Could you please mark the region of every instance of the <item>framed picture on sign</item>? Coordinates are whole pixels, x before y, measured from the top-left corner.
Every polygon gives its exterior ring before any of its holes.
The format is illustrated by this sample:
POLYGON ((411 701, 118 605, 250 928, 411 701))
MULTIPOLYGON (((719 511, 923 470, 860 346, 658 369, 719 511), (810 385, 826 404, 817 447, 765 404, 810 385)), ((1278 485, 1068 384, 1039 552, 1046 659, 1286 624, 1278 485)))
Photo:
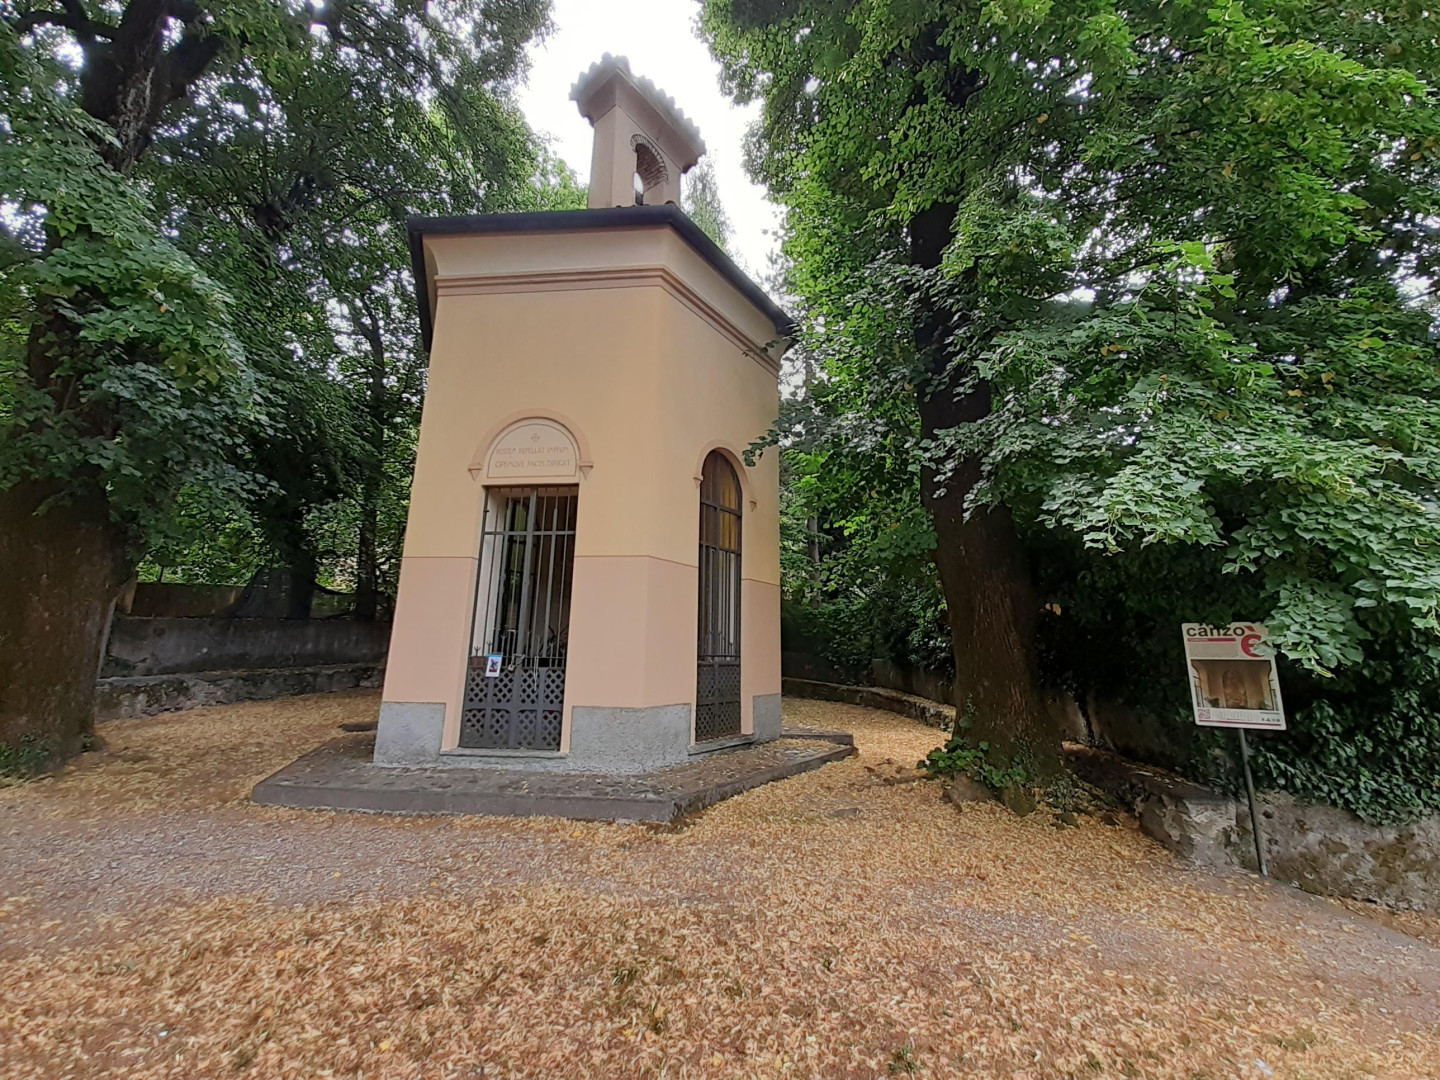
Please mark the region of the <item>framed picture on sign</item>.
POLYGON ((1196 723, 1203 726, 1282 731, 1286 728, 1273 650, 1268 643, 1268 632, 1262 624, 1237 623, 1224 626, 1182 623, 1187 668, 1196 723))
POLYGON ((486 654, 485 673, 485 677, 489 678, 498 677, 502 672, 503 654, 496 653, 486 654))

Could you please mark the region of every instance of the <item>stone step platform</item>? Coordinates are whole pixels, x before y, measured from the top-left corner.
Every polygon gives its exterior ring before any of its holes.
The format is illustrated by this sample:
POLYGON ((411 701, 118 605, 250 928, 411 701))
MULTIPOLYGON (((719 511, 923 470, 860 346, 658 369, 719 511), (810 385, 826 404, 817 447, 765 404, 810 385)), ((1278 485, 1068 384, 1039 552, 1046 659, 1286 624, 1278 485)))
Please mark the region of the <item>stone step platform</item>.
POLYGON ((509 816, 555 816, 581 820, 667 823, 691 815, 745 790, 802 773, 857 753, 849 733, 787 728, 772 742, 709 752, 681 765, 635 775, 548 772, 482 767, 397 767, 372 765, 374 733, 351 734, 323 744, 257 784, 250 795, 253 802, 277 806, 413 814, 467 814, 509 816))

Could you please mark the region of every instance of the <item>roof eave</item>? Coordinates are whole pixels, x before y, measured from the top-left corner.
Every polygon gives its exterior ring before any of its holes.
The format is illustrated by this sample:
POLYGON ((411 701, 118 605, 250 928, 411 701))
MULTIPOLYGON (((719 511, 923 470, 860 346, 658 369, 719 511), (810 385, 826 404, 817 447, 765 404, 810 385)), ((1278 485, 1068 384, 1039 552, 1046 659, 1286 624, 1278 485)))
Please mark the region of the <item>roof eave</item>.
POLYGON ((428 354, 433 336, 429 283, 424 258, 424 237, 496 234, 501 233, 571 231, 668 225, 774 325, 777 338, 790 339, 796 330, 793 320, 708 236, 677 205, 659 205, 559 211, 436 217, 412 216, 407 220, 407 229, 423 343, 428 354))

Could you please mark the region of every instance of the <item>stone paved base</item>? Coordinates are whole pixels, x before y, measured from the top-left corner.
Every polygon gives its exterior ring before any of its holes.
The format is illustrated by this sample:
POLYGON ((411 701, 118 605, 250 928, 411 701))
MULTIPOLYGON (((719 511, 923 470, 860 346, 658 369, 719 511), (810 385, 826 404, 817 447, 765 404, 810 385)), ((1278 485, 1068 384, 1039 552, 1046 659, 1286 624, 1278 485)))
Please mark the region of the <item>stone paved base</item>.
POLYGON ((250 795, 254 802, 278 806, 421 814, 477 814, 507 816, 556 816, 584 820, 666 822, 697 812, 750 788, 802 773, 856 753, 852 737, 845 733, 785 728, 780 739, 765 744, 711 753, 688 763, 641 774, 540 773, 499 768, 387 767, 372 765, 374 734, 353 734, 324 744, 257 784, 250 795))

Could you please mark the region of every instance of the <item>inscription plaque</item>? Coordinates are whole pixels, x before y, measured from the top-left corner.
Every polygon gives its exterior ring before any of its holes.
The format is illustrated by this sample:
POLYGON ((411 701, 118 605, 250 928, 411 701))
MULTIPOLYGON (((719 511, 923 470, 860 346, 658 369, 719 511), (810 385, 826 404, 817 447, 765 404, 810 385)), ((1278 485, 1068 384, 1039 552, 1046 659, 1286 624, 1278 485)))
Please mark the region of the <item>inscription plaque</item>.
POLYGON ((490 452, 485 475, 488 480, 573 479, 578 472, 578 454, 574 441, 566 430, 551 421, 536 419, 519 423, 502 434, 490 452))

